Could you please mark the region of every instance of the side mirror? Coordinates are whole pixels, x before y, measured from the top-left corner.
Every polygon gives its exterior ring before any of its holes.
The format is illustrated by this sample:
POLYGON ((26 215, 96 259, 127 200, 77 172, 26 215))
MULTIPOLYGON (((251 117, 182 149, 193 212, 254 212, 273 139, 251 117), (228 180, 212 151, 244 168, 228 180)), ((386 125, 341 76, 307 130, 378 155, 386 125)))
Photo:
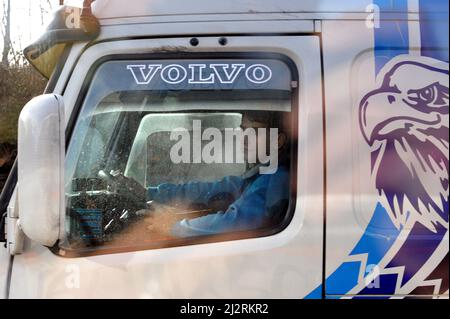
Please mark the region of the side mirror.
POLYGON ((59 238, 60 228, 60 213, 64 207, 63 187, 65 144, 64 135, 64 112, 63 97, 53 94, 45 94, 37 97, 28 102, 20 113, 18 133, 18 200, 20 225, 24 233, 31 239, 45 246, 53 246, 59 238))

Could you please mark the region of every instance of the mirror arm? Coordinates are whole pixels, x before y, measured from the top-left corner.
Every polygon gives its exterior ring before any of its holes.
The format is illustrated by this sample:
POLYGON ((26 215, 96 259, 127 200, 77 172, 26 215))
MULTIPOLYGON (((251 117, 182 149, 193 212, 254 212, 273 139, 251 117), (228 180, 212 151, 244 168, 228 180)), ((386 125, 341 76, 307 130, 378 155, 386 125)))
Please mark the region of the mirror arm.
POLYGON ((6 243, 4 245, 5 249, 7 247, 6 242, 6 237, 5 226, 6 222, 7 212, 4 212, 1 217, 0 220, 0 242, 6 243))

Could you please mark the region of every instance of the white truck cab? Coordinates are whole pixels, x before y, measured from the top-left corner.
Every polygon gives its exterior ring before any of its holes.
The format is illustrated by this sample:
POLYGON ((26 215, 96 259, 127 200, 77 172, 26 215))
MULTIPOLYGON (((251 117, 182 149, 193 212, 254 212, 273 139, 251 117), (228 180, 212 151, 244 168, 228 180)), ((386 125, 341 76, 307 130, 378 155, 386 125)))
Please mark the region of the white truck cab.
POLYGON ((448 298, 449 140, 449 99, 448 2, 443 0, 253 1, 165 0, 85 0, 84 9, 62 5, 44 36, 25 50, 28 60, 50 80, 45 94, 28 102, 19 118, 18 159, 0 198, 1 232, 6 248, 0 247, 0 298, 448 298), (255 158, 250 157, 252 136, 244 135, 242 147, 232 135, 255 132, 255 158), (271 138, 260 144, 260 137, 270 130, 271 138))

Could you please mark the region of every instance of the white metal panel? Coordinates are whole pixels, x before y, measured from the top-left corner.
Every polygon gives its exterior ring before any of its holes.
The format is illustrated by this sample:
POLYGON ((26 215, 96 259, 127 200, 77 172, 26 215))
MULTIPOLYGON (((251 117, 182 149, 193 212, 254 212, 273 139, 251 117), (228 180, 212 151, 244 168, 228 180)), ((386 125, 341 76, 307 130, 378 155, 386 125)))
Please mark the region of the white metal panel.
MULTIPOLYGON (((9 264, 11 256, 8 252, 4 247, 0 247, 0 299, 6 299, 7 280, 9 268, 9 264)), ((3 243, 0 244, 3 245, 3 243)))
MULTIPOLYGON (((247 13, 300 12, 365 12, 368 5, 373 2, 370 0, 348 0, 344 1, 328 0, 304 0, 300 1, 290 0, 281 0, 277 1, 269 0, 195 0, 191 1, 179 0, 171 0, 169 6, 166 0, 132 0, 125 3, 121 0, 97 0, 93 5, 93 11, 95 15, 102 19, 106 19, 122 17, 139 16, 178 15, 201 14, 224 14, 247 13)), ((392 1, 392 8, 394 9, 394 1, 392 1)))
POLYGON ((272 34, 295 33, 310 33, 314 32, 314 26, 313 21, 292 20, 286 21, 272 21, 269 23, 262 21, 241 21, 237 20, 223 21, 219 18, 214 21, 185 21, 174 23, 153 22, 153 19, 143 19, 138 23, 132 23, 120 24, 126 21, 117 20, 113 20, 119 23, 112 22, 108 25, 102 26, 100 34, 96 40, 103 40, 113 38, 124 38, 150 36, 156 37, 167 36, 179 36, 183 35, 196 36, 202 36, 214 34, 220 35, 245 34, 272 34))
POLYGON ((362 235, 376 206, 377 196, 371 183, 370 152, 360 152, 367 156, 355 158, 354 154, 358 147, 366 147, 365 141, 359 132, 358 119, 359 102, 361 98, 375 83, 375 69, 373 55, 373 29, 367 28, 364 21, 324 21, 322 25, 323 31, 324 71, 327 132, 327 224, 326 275, 333 273, 340 264, 347 260, 349 255, 362 235), (343 46, 346 42, 350 45, 343 46))
MULTIPOLYGON (((173 23, 186 23, 209 22, 226 23, 238 21, 244 24, 242 28, 241 33, 246 29, 245 25, 251 22, 266 21, 270 21, 270 23, 259 26, 263 29, 257 32, 276 33, 280 22, 295 22, 299 23, 294 29, 303 30, 302 26, 304 22, 315 20, 367 20, 369 12, 297 12, 285 13, 277 12, 275 13, 243 13, 221 14, 205 14, 173 15, 144 16, 134 17, 123 17, 99 20, 102 26, 109 25, 126 25, 148 23, 162 23, 166 24, 173 23)), ((419 16, 415 13, 410 13, 411 16, 419 16)))
MULTIPOLYGON (((268 237, 126 253, 83 258, 67 259, 53 255, 47 248, 34 244, 28 245, 23 254, 16 257, 13 274, 11 292, 11 297, 87 298, 94 297, 153 298, 176 297, 205 298, 261 298, 282 297, 301 298, 320 285, 322 279, 323 199, 322 97, 319 38, 315 36, 301 37, 230 37, 227 47, 217 47, 217 38, 203 38, 198 47, 185 49, 191 51, 259 51, 285 54, 295 62, 300 72, 299 91, 299 137, 298 178, 296 211, 290 225, 283 232, 268 237)), ((120 41, 103 43, 91 47, 82 55, 64 95, 66 114, 71 114, 83 81, 93 63, 104 55, 126 53, 145 53, 168 47, 187 46, 189 39, 155 39, 149 40, 120 41)))

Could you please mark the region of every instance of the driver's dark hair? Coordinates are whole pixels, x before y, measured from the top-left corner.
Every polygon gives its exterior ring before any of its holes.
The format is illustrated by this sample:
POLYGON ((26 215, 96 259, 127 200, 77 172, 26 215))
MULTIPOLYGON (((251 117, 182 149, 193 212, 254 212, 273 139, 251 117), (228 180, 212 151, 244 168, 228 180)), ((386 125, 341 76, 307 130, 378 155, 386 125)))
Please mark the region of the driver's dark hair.
POLYGON ((285 132, 284 125, 283 116, 283 112, 277 111, 247 111, 243 113, 249 120, 261 123, 265 123, 267 124, 267 128, 277 128, 281 131, 285 132))

